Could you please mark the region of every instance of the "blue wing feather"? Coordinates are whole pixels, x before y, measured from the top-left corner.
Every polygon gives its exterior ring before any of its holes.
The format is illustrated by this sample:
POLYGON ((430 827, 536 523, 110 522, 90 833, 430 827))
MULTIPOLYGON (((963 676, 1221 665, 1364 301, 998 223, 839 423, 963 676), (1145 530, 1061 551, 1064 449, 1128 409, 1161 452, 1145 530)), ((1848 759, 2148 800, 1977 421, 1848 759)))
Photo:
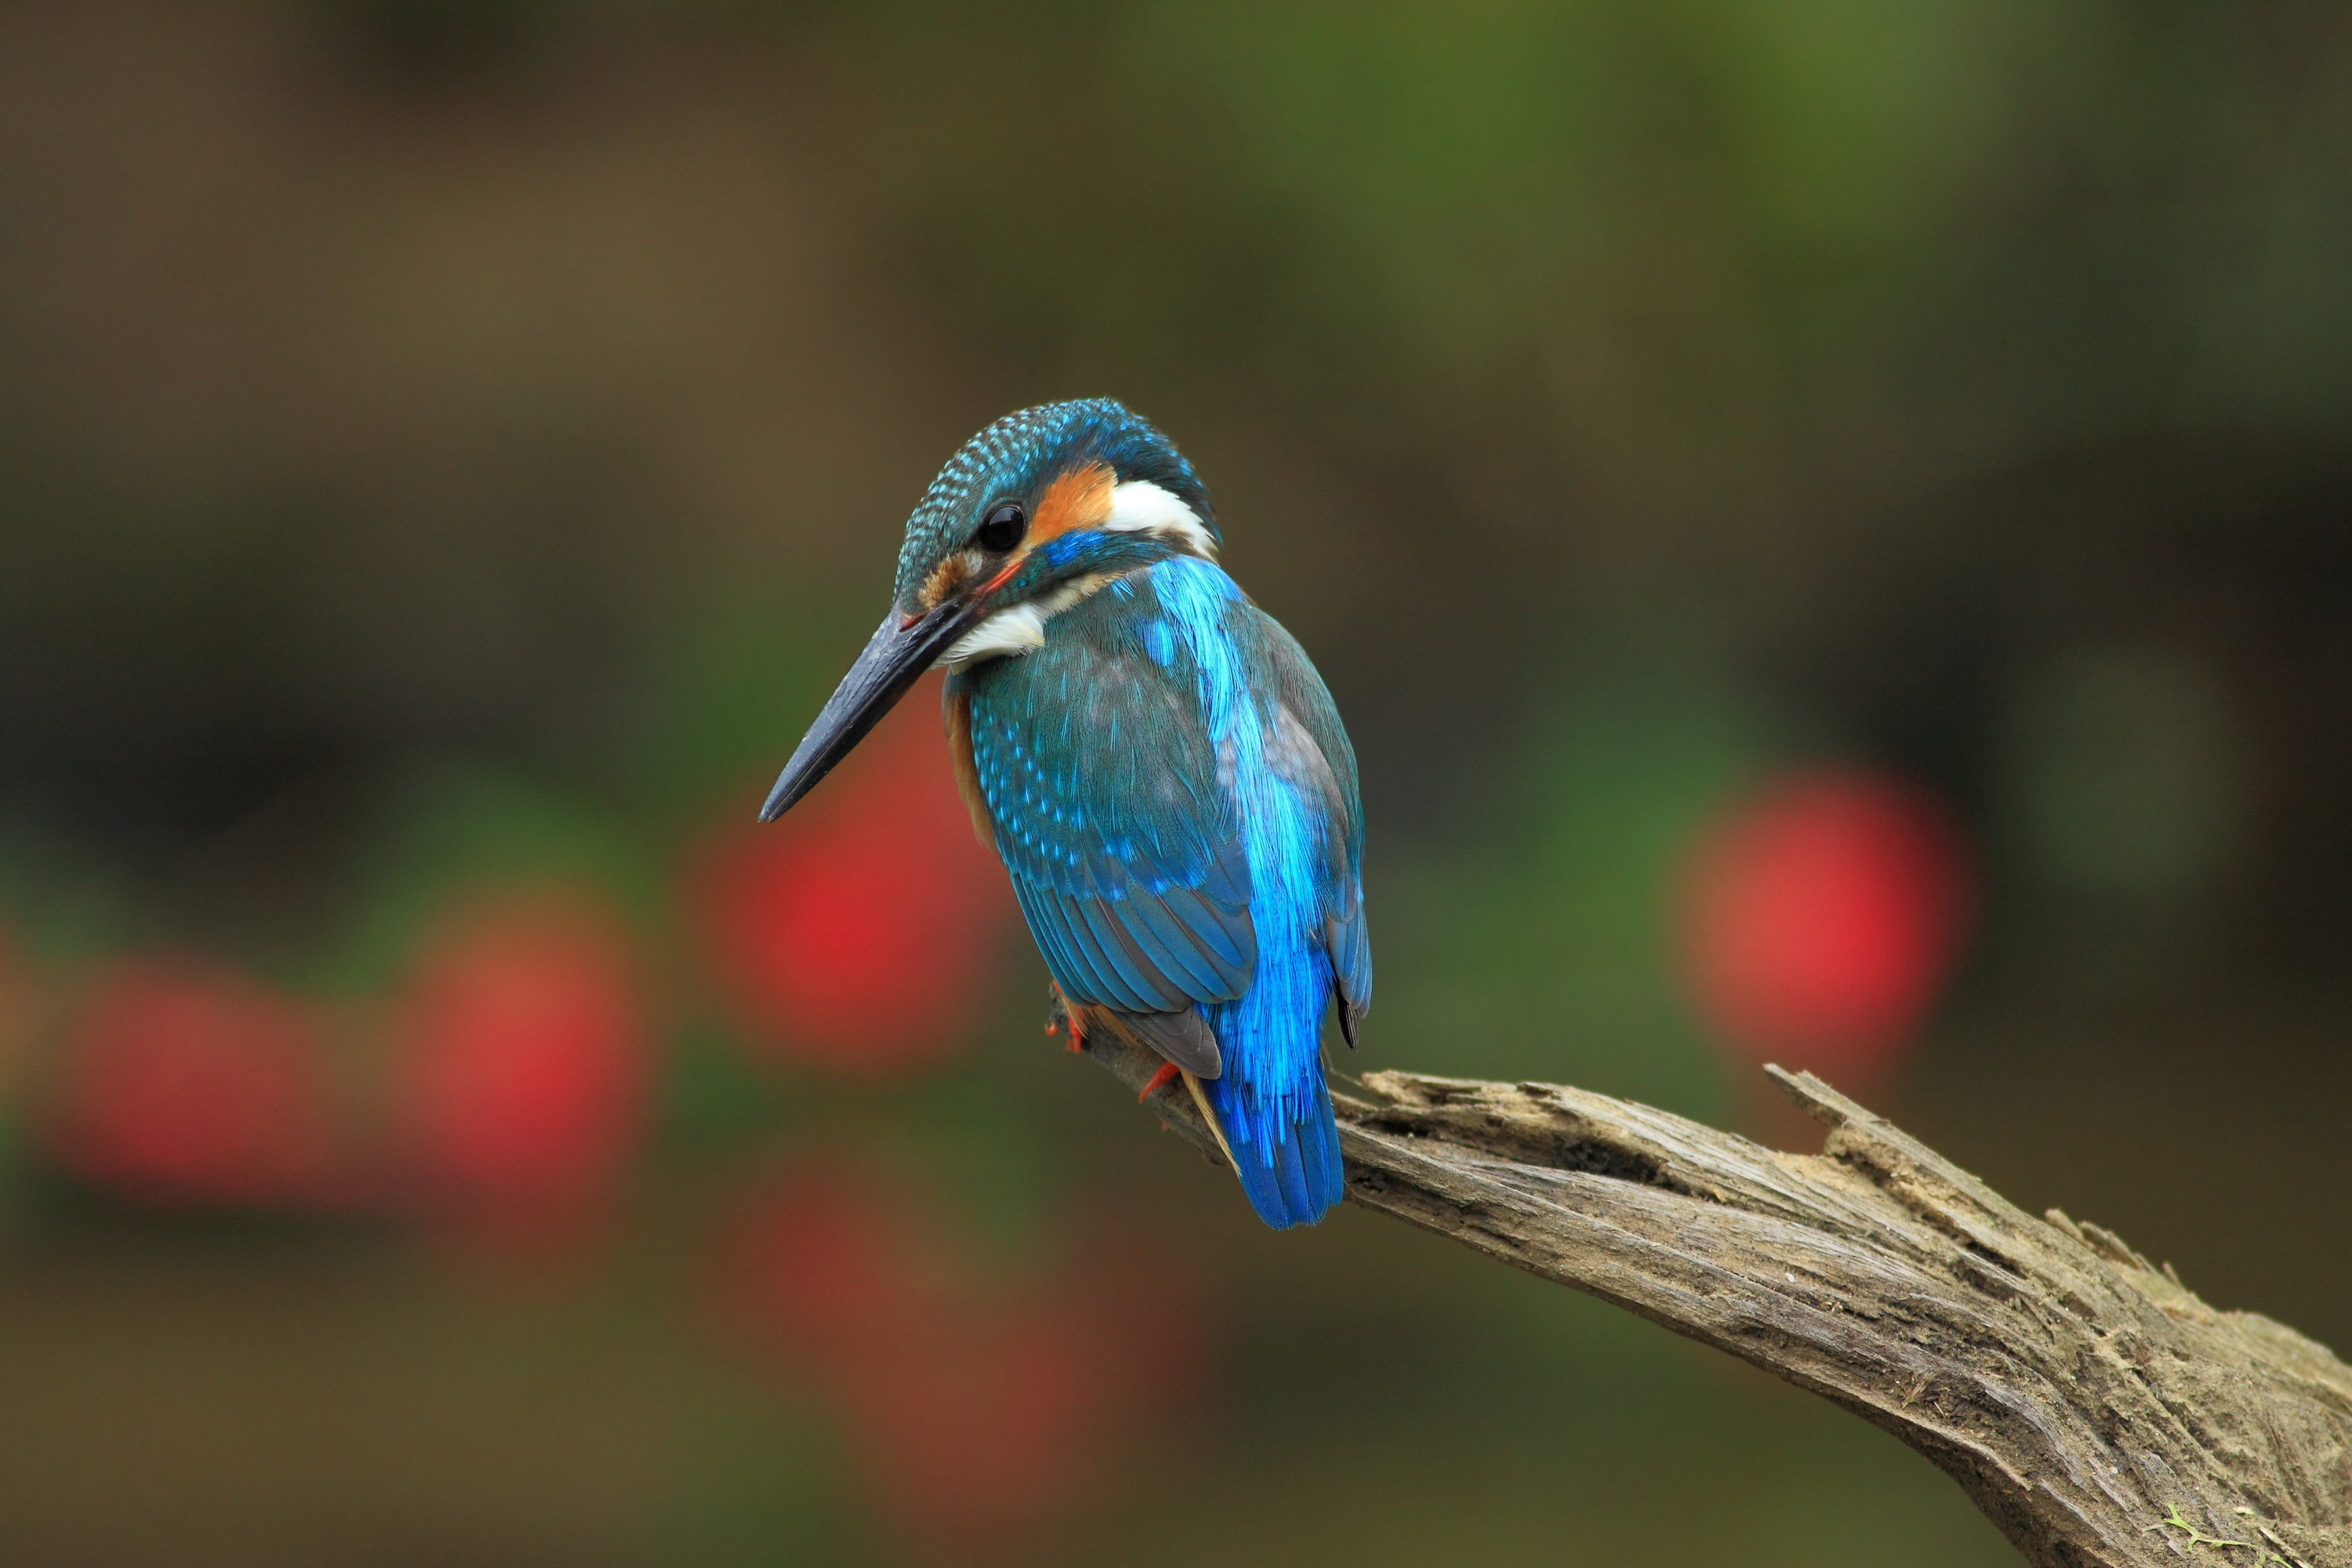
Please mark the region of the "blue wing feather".
POLYGON ((1047 647, 1024 658, 997 660, 957 678, 969 701, 973 773, 1022 906, 1056 984, 1073 1002, 1160 1013, 1241 995, 1257 951, 1249 915, 1249 869, 1231 809, 1216 787, 1216 754, 1179 679, 1150 658, 1112 616, 1073 612, 1056 618, 1047 647))
POLYGON ((1262 653, 1265 686, 1312 742, 1314 754, 1302 769, 1330 799, 1319 889, 1325 928, 1324 943, 1343 1003, 1359 1016, 1369 1008, 1373 979, 1360 883, 1363 834, 1358 768, 1353 750, 1331 698, 1306 653, 1283 626, 1252 605, 1246 613, 1256 621, 1249 638, 1262 653), (1317 761, 1328 773, 1316 776, 1317 761))

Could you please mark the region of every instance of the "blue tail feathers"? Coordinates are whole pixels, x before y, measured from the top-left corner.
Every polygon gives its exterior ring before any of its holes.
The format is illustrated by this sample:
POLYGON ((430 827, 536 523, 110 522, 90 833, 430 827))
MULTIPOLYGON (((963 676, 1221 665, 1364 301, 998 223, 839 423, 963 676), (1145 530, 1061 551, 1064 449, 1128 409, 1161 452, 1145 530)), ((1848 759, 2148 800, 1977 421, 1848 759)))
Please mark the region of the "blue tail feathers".
POLYGON ((1201 1085, 1231 1145, 1242 1185, 1257 1215, 1275 1229, 1316 1222, 1344 1196, 1344 1170, 1331 1107, 1319 1064, 1311 1064, 1307 1075, 1271 1095, 1231 1074, 1201 1085))

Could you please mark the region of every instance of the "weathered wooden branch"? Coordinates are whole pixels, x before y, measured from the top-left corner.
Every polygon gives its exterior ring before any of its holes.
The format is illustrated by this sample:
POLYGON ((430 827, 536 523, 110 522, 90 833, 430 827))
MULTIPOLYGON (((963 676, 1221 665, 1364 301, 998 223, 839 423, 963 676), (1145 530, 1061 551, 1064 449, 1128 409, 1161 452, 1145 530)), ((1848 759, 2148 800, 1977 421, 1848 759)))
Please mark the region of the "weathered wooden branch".
MULTIPOLYGON (((1338 1100, 1349 1198, 1727 1351, 1886 1428, 1948 1472, 2033 1564, 2055 1568, 2194 1562, 2280 1568, 2352 1568, 2352 1371, 2322 1346, 2261 1315, 2215 1310, 2110 1233, 2054 1210, 2039 1219, 1814 1077, 1770 1069, 1785 1092, 1829 1129, 1821 1155, 1782 1153, 1667 1113, 1570 1088, 1371 1073, 1361 1083, 1378 1100, 1338 1100)), ((1087 1052, 1134 1088, 1158 1065, 1142 1048, 1097 1035, 1087 1052)), ((1181 1090, 1163 1090, 1152 1101, 1164 1121, 1214 1155, 1211 1134, 1181 1090)))

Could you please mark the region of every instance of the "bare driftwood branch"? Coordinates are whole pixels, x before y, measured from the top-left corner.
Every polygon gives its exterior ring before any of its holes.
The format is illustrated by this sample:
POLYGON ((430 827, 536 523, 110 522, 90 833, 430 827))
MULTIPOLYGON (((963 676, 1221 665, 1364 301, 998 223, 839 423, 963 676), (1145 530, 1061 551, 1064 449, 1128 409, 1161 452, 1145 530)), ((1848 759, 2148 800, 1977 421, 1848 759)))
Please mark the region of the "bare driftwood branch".
MULTIPOLYGON (((2054 1210, 2040 1219, 1811 1075, 1767 1069, 1829 1132, 1821 1155, 1787 1154, 1650 1108, 1568 1088, 1372 1073, 1362 1083, 1379 1100, 1338 1100, 1350 1199, 1631 1310, 1752 1363, 1890 1431, 1950 1474, 2032 1563, 2052 1568, 2196 1562, 2282 1568, 2352 1568, 2352 1371, 2320 1345, 2261 1315, 2216 1310, 2109 1232, 2054 1210)), ((1132 1088, 1147 1081, 1158 1060, 1144 1049, 1097 1034, 1087 1049, 1132 1088)), ((1152 1100, 1162 1120, 1214 1156, 1214 1142, 1184 1093, 1163 1090, 1152 1100)))

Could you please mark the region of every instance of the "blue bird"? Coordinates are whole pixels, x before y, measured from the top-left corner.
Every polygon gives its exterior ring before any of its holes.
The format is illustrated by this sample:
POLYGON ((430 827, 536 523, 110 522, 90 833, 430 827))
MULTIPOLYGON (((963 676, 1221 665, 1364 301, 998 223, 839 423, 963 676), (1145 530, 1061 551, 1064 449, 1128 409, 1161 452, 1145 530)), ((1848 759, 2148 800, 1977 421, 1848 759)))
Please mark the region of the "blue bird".
POLYGON ((1343 1195, 1343 1166, 1319 1053, 1320 1022, 1332 1003, 1349 1045, 1370 998, 1371 967, 1360 880, 1362 830, 1356 760, 1337 710, 1307 654, 1216 563, 1219 536, 1204 486, 1166 436, 1115 401, 1081 399, 1017 411, 976 434, 942 468, 907 522, 890 610, 789 760, 760 815, 773 821, 834 767, 929 668, 945 666, 944 709, 959 784, 980 836, 1002 858, 1074 1032, 1105 1028, 1151 1047, 1166 1063, 1146 1094, 1180 1078, 1209 1121, 1258 1215, 1276 1228, 1315 1222, 1343 1195))

